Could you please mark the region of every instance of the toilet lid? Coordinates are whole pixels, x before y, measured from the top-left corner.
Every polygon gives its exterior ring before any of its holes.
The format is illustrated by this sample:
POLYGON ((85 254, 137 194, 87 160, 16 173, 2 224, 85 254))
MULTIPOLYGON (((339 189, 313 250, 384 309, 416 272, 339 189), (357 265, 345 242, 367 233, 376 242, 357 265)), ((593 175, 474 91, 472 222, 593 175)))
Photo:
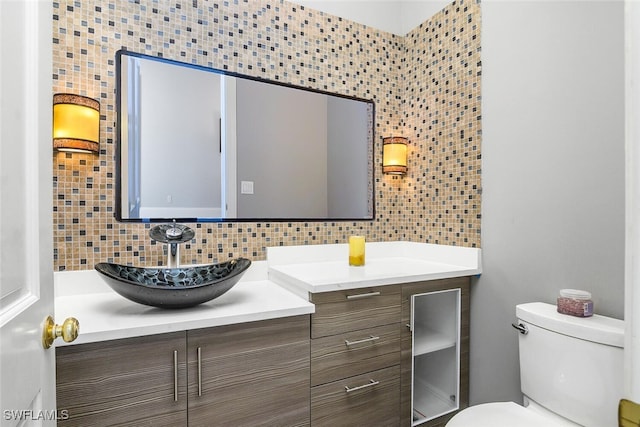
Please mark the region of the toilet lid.
POLYGON ((461 411, 453 417, 446 425, 446 427, 538 427, 542 426, 549 427, 553 427, 559 425, 556 421, 526 408, 513 402, 496 402, 472 406, 461 411))

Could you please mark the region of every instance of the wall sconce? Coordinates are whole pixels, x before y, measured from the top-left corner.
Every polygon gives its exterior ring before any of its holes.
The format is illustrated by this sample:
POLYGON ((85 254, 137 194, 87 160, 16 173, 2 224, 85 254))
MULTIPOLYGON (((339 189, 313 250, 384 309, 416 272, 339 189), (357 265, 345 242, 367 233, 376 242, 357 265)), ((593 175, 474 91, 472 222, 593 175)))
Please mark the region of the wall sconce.
POLYGON ((53 101, 53 148, 59 151, 69 151, 74 152, 99 153, 100 105, 98 101, 84 96, 69 94, 54 94, 53 101))
POLYGON ((408 139, 404 137, 385 137, 383 140, 383 173, 388 174, 401 175, 405 175, 407 171, 407 149, 408 139))

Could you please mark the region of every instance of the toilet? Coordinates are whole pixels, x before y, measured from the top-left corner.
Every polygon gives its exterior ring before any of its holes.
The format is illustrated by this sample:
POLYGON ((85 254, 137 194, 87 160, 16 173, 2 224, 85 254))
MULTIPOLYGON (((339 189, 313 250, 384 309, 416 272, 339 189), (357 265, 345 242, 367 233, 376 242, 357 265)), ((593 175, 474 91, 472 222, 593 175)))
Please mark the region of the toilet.
POLYGON ((459 412, 447 423, 446 427, 549 427, 563 426, 608 427, 617 426, 617 407, 623 391, 623 363, 624 321, 597 315, 585 318, 575 317, 558 313, 555 305, 537 302, 518 305, 516 311, 519 345, 521 389, 524 396, 524 406, 511 402, 486 403, 469 407, 459 412))

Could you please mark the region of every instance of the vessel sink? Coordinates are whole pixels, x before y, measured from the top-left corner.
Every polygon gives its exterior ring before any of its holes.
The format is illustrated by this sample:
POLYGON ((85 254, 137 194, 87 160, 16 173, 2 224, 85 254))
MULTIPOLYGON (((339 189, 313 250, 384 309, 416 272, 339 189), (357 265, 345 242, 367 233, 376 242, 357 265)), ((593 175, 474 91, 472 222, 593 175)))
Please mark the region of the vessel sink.
POLYGON ((250 260, 243 258, 238 258, 222 263, 197 266, 170 268, 154 267, 156 268, 135 267, 109 263, 99 263, 95 265, 95 269, 102 274, 106 282, 114 291, 128 299, 138 303, 161 308, 182 308, 191 307, 209 301, 222 295, 234 286, 251 264, 250 260))

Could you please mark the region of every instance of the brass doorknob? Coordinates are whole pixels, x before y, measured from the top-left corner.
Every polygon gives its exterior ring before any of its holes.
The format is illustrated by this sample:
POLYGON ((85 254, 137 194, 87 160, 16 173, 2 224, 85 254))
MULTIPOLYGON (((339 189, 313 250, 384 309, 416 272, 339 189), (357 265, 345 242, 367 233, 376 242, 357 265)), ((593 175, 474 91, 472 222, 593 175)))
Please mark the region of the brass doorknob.
POLYGON ((48 316, 45 320, 43 328, 42 340, 42 344, 45 349, 50 348, 56 338, 62 337, 65 342, 72 342, 77 338, 79 331, 79 321, 72 317, 67 318, 61 325, 56 325, 52 317, 48 316))

